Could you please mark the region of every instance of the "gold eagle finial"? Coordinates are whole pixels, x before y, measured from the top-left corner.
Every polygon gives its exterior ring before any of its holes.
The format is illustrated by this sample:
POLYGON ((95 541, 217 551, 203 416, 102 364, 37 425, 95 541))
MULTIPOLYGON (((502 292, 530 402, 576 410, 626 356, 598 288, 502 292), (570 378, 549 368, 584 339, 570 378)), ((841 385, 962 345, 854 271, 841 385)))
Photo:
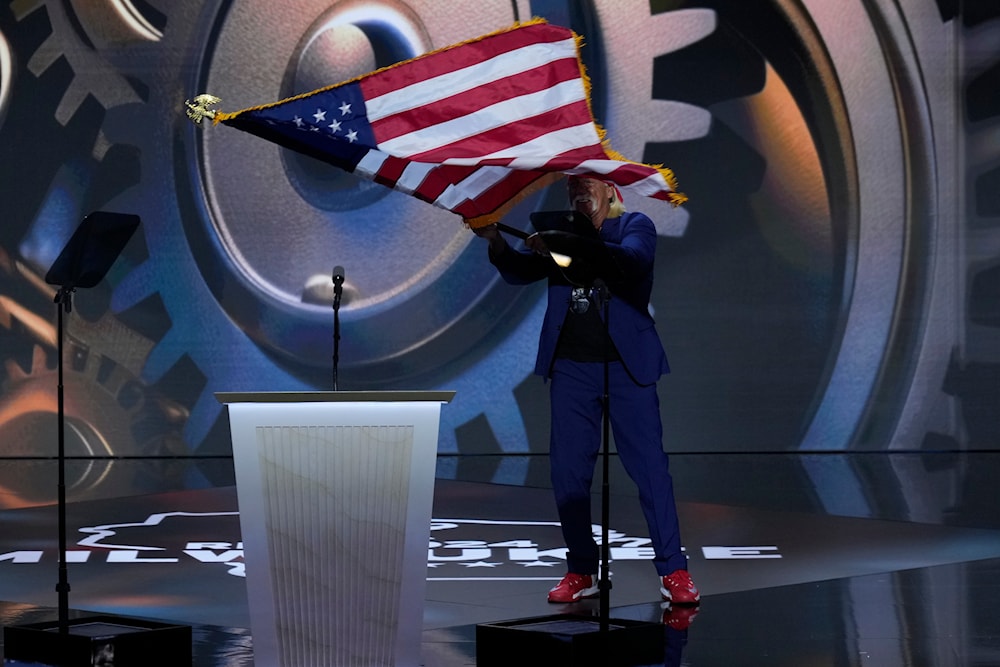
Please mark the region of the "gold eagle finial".
POLYGON ((200 125, 202 120, 205 118, 213 119, 217 112, 208 108, 220 102, 222 100, 214 95, 206 94, 200 94, 194 98, 193 102, 189 100, 185 100, 186 112, 187 116, 196 124, 200 125))

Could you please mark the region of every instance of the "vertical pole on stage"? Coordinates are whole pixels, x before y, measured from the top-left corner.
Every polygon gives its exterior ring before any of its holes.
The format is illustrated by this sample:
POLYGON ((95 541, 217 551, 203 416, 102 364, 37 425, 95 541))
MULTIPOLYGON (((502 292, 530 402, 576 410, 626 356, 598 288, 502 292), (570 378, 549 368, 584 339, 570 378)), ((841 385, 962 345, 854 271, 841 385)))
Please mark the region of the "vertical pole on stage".
POLYGON ((66 526, 65 441, 64 365, 64 313, 70 313, 72 308, 72 298, 73 288, 61 287, 57 292, 54 301, 57 305, 57 402, 58 424, 57 432, 58 446, 57 452, 58 468, 57 480, 58 540, 59 557, 57 590, 59 632, 65 635, 68 631, 68 598, 70 587, 68 580, 66 526))
POLYGON ((610 381, 609 370, 611 350, 609 327, 609 308, 610 294, 605 284, 601 279, 596 279, 593 288, 598 304, 603 310, 604 334, 603 388, 602 447, 602 491, 601 496, 602 506, 601 523, 602 529, 600 591, 600 632, 606 636, 609 627, 610 607, 610 590, 612 585, 610 579, 610 555, 609 534, 610 512, 610 482, 609 478, 610 468, 610 381))
POLYGON ((59 578, 56 588, 58 595, 58 618, 54 627, 50 621, 3 627, 4 658, 9 662, 51 665, 96 665, 97 655, 114 655, 114 664, 125 666, 150 664, 191 665, 192 656, 191 627, 137 619, 128 619, 105 615, 86 615, 71 622, 69 618, 69 581, 67 563, 67 522, 64 360, 65 316, 72 311, 72 295, 77 288, 93 287, 101 281, 114 263, 139 225, 139 216, 128 214, 96 212, 85 217, 45 275, 45 283, 58 286, 54 299, 58 310, 57 319, 58 484, 59 578))
POLYGON ((64 315, 72 312, 72 296, 77 288, 93 287, 101 281, 139 225, 139 216, 128 214, 97 212, 85 217, 50 268, 45 277, 46 283, 59 286, 54 299, 57 307, 57 348, 58 352, 57 373, 58 446, 57 451, 58 471, 57 488, 59 563, 58 584, 57 582, 59 630, 62 635, 68 632, 68 599, 71 588, 68 580, 67 557, 66 481, 65 468, 66 450, 65 433, 64 356, 64 315))

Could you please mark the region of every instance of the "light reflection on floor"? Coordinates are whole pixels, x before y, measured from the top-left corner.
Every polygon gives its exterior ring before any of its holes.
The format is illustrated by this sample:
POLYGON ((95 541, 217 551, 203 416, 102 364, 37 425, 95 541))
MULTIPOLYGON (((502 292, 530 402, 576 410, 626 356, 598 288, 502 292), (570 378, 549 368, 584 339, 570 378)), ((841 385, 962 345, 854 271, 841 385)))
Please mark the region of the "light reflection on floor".
MULTIPOLYGON (((698 461, 674 457, 682 524, 692 571, 705 596, 699 609, 668 609, 658 601, 652 567, 635 549, 613 563, 612 617, 664 625, 665 665, 918 665, 1000 665, 1000 522, 987 495, 976 489, 963 489, 957 502, 939 509, 939 521, 905 516, 898 503, 882 506, 874 501, 869 516, 831 516, 810 502, 805 483, 788 484, 787 461, 767 466, 759 458, 700 457, 698 461), (721 481, 738 468, 755 472, 740 490, 721 482, 717 488, 686 489, 682 480, 710 480, 713 464, 721 481), (781 471, 781 485, 761 470, 781 471)), ((428 570, 422 661, 428 667, 476 665, 476 624, 567 613, 597 615, 596 599, 573 605, 548 605, 543 595, 562 567, 529 567, 522 553, 496 546, 462 560, 462 551, 444 549, 450 543, 495 545, 527 540, 538 546, 538 561, 557 561, 558 538, 548 490, 439 479, 435 500, 434 519, 457 519, 445 533, 431 531, 445 557, 428 570)), ((145 563, 142 577, 122 576, 123 567, 97 562, 71 566, 73 608, 190 623, 194 629, 194 667, 248 667, 253 664, 242 580, 193 560, 157 570, 145 563)), ((71 514, 80 523, 103 521, 126 506, 150 511, 195 507, 220 514, 198 534, 238 543, 238 525, 223 513, 235 509, 235 492, 223 489, 137 498, 96 500, 77 504, 71 514)), ((16 563, 0 559, 0 600, 21 600, 0 604, 0 626, 54 619, 54 569, 47 563, 16 563)), ((51 546, 52 512, 40 507, 1 511, 0 554, 51 546)), ((645 530, 626 481, 614 478, 611 525, 621 545, 638 544, 645 530)), ((861 454, 849 464, 872 471, 892 469, 885 457, 861 454)), ((962 464, 1000 471, 1000 454, 978 454, 962 464)), ((874 499, 886 490, 871 489, 874 499)), ((879 481, 875 473, 859 476, 879 481)))

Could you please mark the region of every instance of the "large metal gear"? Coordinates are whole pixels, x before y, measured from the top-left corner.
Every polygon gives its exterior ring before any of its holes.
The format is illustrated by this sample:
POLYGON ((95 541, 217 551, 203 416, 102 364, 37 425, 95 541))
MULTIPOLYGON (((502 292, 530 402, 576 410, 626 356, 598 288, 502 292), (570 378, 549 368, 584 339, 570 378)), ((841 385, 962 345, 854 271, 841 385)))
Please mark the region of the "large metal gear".
MULTIPOLYGON (((533 407, 514 400, 514 387, 530 374, 541 305, 539 290, 512 290, 500 282, 466 232, 453 226, 453 217, 247 136, 218 132, 204 135, 201 147, 202 181, 193 187, 207 204, 213 229, 188 231, 223 246, 197 260, 218 275, 220 262, 234 270, 212 290, 230 294, 229 314, 266 350, 304 366, 328 366, 329 312, 308 298, 310 283, 323 283, 328 267, 339 248, 357 259, 347 283, 350 307, 344 319, 351 336, 354 374, 366 386, 380 386, 387 382, 445 383, 461 396, 446 412, 442 452, 462 451, 453 430, 484 418, 488 428, 476 430, 475 449, 507 453, 525 452, 530 443, 521 415, 533 407), (253 247, 260 220, 281 220, 290 240, 287 249, 253 247), (293 265, 314 266, 311 271, 287 271, 293 265), (296 330, 283 324, 291 318, 302 325, 296 330), (332 241, 319 247, 313 240, 326 236, 332 241), (377 262, 379 255, 404 261, 377 262), (363 226, 357 220, 381 221, 363 226), (463 316, 474 307, 475 317, 463 316), (245 309, 239 299, 253 304, 245 309)), ((347 2, 303 12, 298 24, 286 27, 295 43, 276 47, 284 56, 254 69, 253 79, 216 64, 245 60, 256 42, 249 17, 259 17, 263 9, 247 2, 227 14, 207 57, 202 90, 232 89, 238 77, 240 98, 229 101, 237 107, 314 88, 323 83, 314 73, 334 45, 340 49, 338 65, 360 61, 354 71, 340 71, 338 79, 388 63, 370 59, 369 46, 352 52, 352 40, 382 46, 374 51, 404 57, 504 25, 513 17, 490 13, 481 3, 469 21, 455 21, 452 12, 446 20, 437 5, 409 3, 404 10, 392 2, 347 2)), ((530 12, 579 29, 597 31, 600 8, 588 3, 534 3, 530 12)), ((494 470, 492 478, 498 481, 524 481, 524 471, 494 470)), ((683 33, 688 26, 683 23, 665 34, 683 33)), ((524 466, 524 459, 511 459, 505 465, 524 466)), ((685 109, 674 108, 670 114, 683 119, 685 109)), ((544 452, 545 443, 535 443, 530 448, 544 452)), ((673 41, 683 45, 698 36, 673 41)))
MULTIPOLYGON (((278 367, 311 386, 327 387, 332 347, 330 299, 314 286, 328 285, 333 264, 346 266, 345 298, 342 312, 341 387, 372 388, 404 385, 455 389, 460 397, 448 407, 442 429, 441 451, 458 452, 455 427, 486 410, 502 450, 523 452, 527 441, 512 389, 526 373, 522 349, 532 334, 521 318, 533 306, 498 281, 468 233, 453 215, 433 210, 409 198, 238 133, 212 131, 191 139, 192 191, 208 214, 186 220, 189 238, 214 239, 195 259, 214 294, 227 312, 278 367), (280 249, 260 244, 257 228, 281 224, 288 245, 280 249), (482 374, 496 379, 492 386, 483 388, 482 374), (486 338, 490 354, 475 350, 486 338), (495 332, 497 322, 508 322, 504 332, 495 332), (267 194, 254 200, 248 192, 267 194), (465 317, 471 308, 478 317, 465 317)), ((231 90, 239 96, 225 101, 236 107, 301 91, 355 75, 513 22, 510 3, 482 3, 462 8, 462 21, 445 15, 432 3, 356 2, 304 4, 294 19, 285 18, 271 57, 262 59, 250 79, 227 63, 254 59, 258 31, 268 29, 259 19, 274 9, 245 2, 218 17, 212 43, 205 43, 205 67, 196 86, 206 90, 231 90)))
MULTIPOLYGON (((763 155, 767 168, 760 191, 750 194, 757 210, 787 221, 797 219, 796 210, 763 209, 763 202, 827 204, 837 285, 829 304, 836 307, 818 320, 832 324, 828 355, 794 445, 803 455, 776 459, 804 495, 781 494, 783 509, 821 507, 830 514, 947 523, 949 510, 975 482, 975 473, 940 456, 913 456, 918 452, 982 446, 996 438, 996 365, 966 362, 967 318, 976 321, 975 304, 990 304, 995 284, 996 229, 984 223, 979 234, 967 235, 961 182, 964 135, 955 100, 955 55, 961 52, 956 22, 941 3, 897 2, 836 3, 810 2, 739 3, 721 1, 682 3, 715 8, 720 24, 743 34, 768 61, 768 83, 745 110, 724 103, 710 107, 763 155), (814 146, 823 177, 789 197, 778 196, 794 172, 770 146, 814 146), (779 93, 795 101, 808 130, 798 139, 753 113, 779 93), (902 453, 872 461, 865 457, 810 454, 878 450, 902 453), (970 271, 971 302, 967 297, 962 271, 970 271), (964 244, 977 237, 977 249, 970 259, 964 244), (969 415, 982 435, 971 438, 969 415)), ((956 633, 967 609, 938 582, 927 588, 931 612, 918 618, 900 618, 897 603, 852 580, 841 590, 844 626, 885 627, 887 633, 953 624, 956 633)), ((748 472, 740 461, 729 470, 722 456, 712 484, 731 502, 768 502, 736 490, 748 472)), ((692 195, 692 221, 685 243, 698 237, 702 220, 715 221, 692 195)), ((907 661, 891 647, 879 647, 871 658, 887 664, 907 661)), ((994 358, 995 338, 972 354, 974 359, 994 358)), ((991 142, 987 159, 975 163, 980 169, 996 165, 996 142, 991 142)), ((742 202, 727 201, 716 213, 737 216, 742 202)), ((997 321, 994 298, 979 323, 997 321)), ((731 434, 746 434, 727 419, 724 427, 731 434)), ((848 647, 848 656, 875 647, 848 647)), ((761 232, 777 248, 780 237, 761 232)), ((687 164, 672 161, 681 174, 687 164)))
MULTIPOLYGON (((663 328, 668 350, 691 365, 665 383, 678 386, 665 415, 678 448, 698 450, 838 451, 880 449, 919 450, 928 432, 957 434, 956 403, 940 389, 962 315, 961 287, 955 280, 961 260, 955 232, 958 223, 955 127, 949 68, 922 62, 929 54, 954 53, 954 31, 932 3, 739 2, 726 0, 655 3, 675 11, 713 11, 716 27, 709 39, 657 60, 656 90, 711 110, 711 123, 704 140, 648 143, 644 160, 667 162, 683 176, 691 221, 681 242, 664 241, 660 261, 673 266, 657 279, 670 285, 654 302, 657 312, 674 314, 663 328), (713 68, 714 54, 740 50, 764 62, 763 71, 713 68), (698 309, 718 308, 713 329, 683 316, 698 309), (783 378, 785 390, 779 397, 774 378, 783 378)), ((806 456, 806 471, 827 510, 865 514, 896 499, 863 496, 859 470, 823 463, 813 467, 806 456)), ((896 470, 892 487, 910 487, 908 471, 896 470)), ((916 513, 923 503, 908 492, 907 504, 916 513)), ((955 478, 942 474, 942 491, 955 478)), ((642 34, 631 24, 622 33, 642 34)))
MULTIPOLYGON (((173 155, 148 149, 150 138, 137 131, 114 131, 116 113, 109 116, 108 131, 119 142, 143 146, 144 163, 153 171, 172 165, 178 182, 162 184, 164 198, 180 192, 180 210, 155 234, 160 253, 129 278, 117 296, 123 306, 157 293, 170 313, 197 312, 197 318, 173 318, 174 324, 157 346, 145 373, 154 379, 188 356, 209 380, 193 409, 187 436, 192 443, 202 443, 221 413, 212 392, 236 388, 324 388, 329 376, 332 318, 329 305, 317 304, 311 279, 327 274, 334 263, 348 267, 343 325, 341 388, 398 386, 411 374, 417 387, 443 382, 467 397, 449 406, 449 420, 442 427, 442 450, 455 451, 454 429, 477 403, 475 372, 464 370, 461 352, 473 344, 474 333, 452 339, 455 350, 443 356, 451 368, 430 370, 408 360, 434 356, 427 348, 443 345, 434 339, 480 297, 475 275, 461 275, 463 266, 446 263, 452 282, 419 267, 438 258, 440 253, 460 254, 470 235, 452 219, 438 220, 404 199, 387 206, 381 193, 288 155, 254 162, 251 155, 270 146, 253 144, 231 152, 232 169, 217 166, 222 158, 209 147, 199 154, 198 143, 232 139, 217 131, 200 136, 175 116, 176 81, 149 82, 153 96, 162 95, 163 106, 145 105, 135 110, 176 135, 170 145, 184 150, 173 155), (274 222, 288 233, 290 255, 281 255, 290 263, 282 269, 268 255, 275 247, 256 238, 238 202, 241 192, 258 191, 265 186, 280 209, 287 204, 291 214, 274 222), (421 216, 423 229, 407 230, 426 250, 408 255, 387 252, 384 265, 371 265, 381 251, 371 247, 370 224, 344 228, 336 213, 338 204, 357 217, 383 219, 386 228, 402 225, 407 216, 421 216), (330 203, 321 185, 332 183, 353 205, 330 203), (432 314, 428 300, 460 308, 448 314, 432 314), (255 165, 242 182, 227 181, 244 165, 255 165), (393 315, 414 325, 408 332, 391 323, 393 315), (176 283, 178 260, 184 268, 185 284, 176 283), (386 318, 381 326, 365 324, 371 318, 386 318), (184 228, 187 238, 175 236, 177 228, 184 228), (205 342, 206 327, 214 334, 205 342)), ((207 7, 199 20, 186 18, 182 9, 172 6, 165 47, 206 49, 206 76, 228 76, 248 71, 221 68, 233 55, 225 51, 229 30, 243 35, 242 47, 258 43, 253 31, 263 28, 260 12, 241 13, 253 7, 240 6, 213 16, 207 7)), ((295 65, 322 56, 322 49, 308 46, 329 31, 343 31, 341 9, 355 21, 366 22, 365 2, 299 9, 306 22, 296 30, 291 27, 273 44, 285 54, 298 44, 295 65)), ((490 399, 492 412, 503 416, 497 437, 507 449, 523 448, 524 430, 510 388, 504 393, 501 380, 490 399)), ((472 361, 480 367, 492 363, 495 378, 511 378, 509 364, 523 361, 515 354, 472 361)), ((285 73, 276 74, 264 96, 277 95, 285 73)), ((384 21, 412 20, 411 13, 382 14, 384 21)), ((234 89, 252 94, 255 83, 240 80, 234 89)), ((263 210, 252 217, 259 226, 272 223, 263 210)), ((516 334, 496 341, 498 346, 516 345, 516 334)), ((194 89, 206 84, 191 79, 183 84, 194 89)), ((504 23, 486 12, 478 17, 504 23)), ((262 56, 244 53, 237 60, 262 56)), ((429 48, 420 42, 410 48, 429 48)))
MULTIPOLYGON (((77 113, 87 97, 93 97, 105 109, 115 106, 139 101, 142 97, 136 87, 111 66, 121 45, 133 42, 137 39, 156 41, 161 35, 155 26, 144 18, 130 0, 108 3, 99 3, 77 0, 64 3, 53 3, 42 0, 12 0, 10 8, 17 22, 22 23, 36 14, 45 13, 50 27, 49 35, 33 52, 26 64, 27 71, 39 78, 58 61, 66 61, 74 75, 65 88, 54 114, 56 120, 65 127, 77 113)), ((95 144, 95 153, 101 153, 103 141, 95 144)))
MULTIPOLYGON (((158 251, 117 284, 111 310, 132 311, 138 324, 145 308, 162 307, 170 324, 150 334, 156 343, 142 371, 151 386, 189 364, 206 379, 186 425, 186 439, 197 451, 218 451, 220 437, 210 438, 220 413, 211 393, 256 382, 274 388, 320 386, 330 314, 316 304, 312 277, 282 285, 282 268, 247 260, 261 249, 240 240, 246 223, 220 203, 248 187, 225 188, 226 171, 210 169, 211 145, 197 157, 162 150, 165 129, 176 133, 173 141, 196 143, 188 128, 177 128, 169 96, 176 94, 176 71, 143 67, 196 46, 210 54, 202 78, 225 77, 233 72, 213 63, 229 63, 227 30, 236 35, 236 47, 254 46, 260 15, 249 4, 190 7, 143 5, 150 17, 139 16, 138 24, 163 28, 139 29, 131 22, 95 19, 92 6, 16 2, 18 22, 44 8, 59 38, 45 40, 32 54, 33 72, 39 76, 56 60, 55 49, 78 44, 66 53, 75 74, 54 111, 61 124, 77 114, 84 89, 100 102, 104 112, 92 154, 97 164, 82 165, 90 180, 115 180, 105 155, 113 148, 131 149, 142 173, 164 173, 170 164, 177 168, 178 184, 162 178, 160 192, 151 193, 128 182, 109 189, 109 204, 141 214, 148 243, 158 251), (76 76, 78 68, 96 76, 100 57, 114 61, 112 77, 76 76), (116 60, 104 36, 114 32, 131 57, 116 60), (177 212, 161 205, 176 198, 173 187, 182 195, 177 212), (234 356, 248 365, 245 373, 233 365, 234 356), (187 231, 187 239, 175 236, 178 225, 187 231), (201 275, 184 266, 193 260, 201 275), (217 334, 206 343, 206 329, 217 334), (203 159, 204 171, 191 168, 203 159)), ((376 283, 365 285, 365 266, 361 263, 347 289, 355 304, 344 312, 347 332, 357 324, 354 365, 366 372, 355 383, 363 387, 405 381, 404 370, 421 384, 444 382, 464 397, 448 409, 441 451, 460 451, 456 432, 485 418, 496 452, 526 451, 529 441, 514 387, 530 374, 535 336, 541 313, 540 290, 514 291, 499 283, 464 229, 426 219, 419 231, 425 250, 408 254, 431 267, 430 273, 397 262, 393 272, 380 267, 367 272, 376 283), (413 320, 424 332, 398 334, 390 320, 413 320), (432 302, 452 304, 428 321, 424 298, 429 290, 432 302), (445 368, 420 368, 435 349, 445 368), (469 351, 485 343, 491 354, 469 351), (376 323, 365 331, 367 310, 376 323), (476 318, 462 318, 470 308, 478 311, 476 318), (388 310, 393 317, 377 319, 388 310)), ((466 21, 456 22, 427 7, 396 3, 344 2, 331 7, 300 8, 304 24, 276 44, 296 61, 271 82, 279 94, 316 85, 315 72, 330 44, 359 29, 382 58, 402 58, 509 24, 512 20, 543 12, 582 31, 594 25, 594 7, 588 3, 539 3, 543 7, 499 3, 488 12, 478 5, 466 21)), ((405 200, 377 209, 380 200, 397 196, 322 170, 292 154, 276 162, 296 199, 306 203, 306 216, 347 207, 356 215, 405 217, 417 204, 405 200), (341 196, 330 201, 330 178, 341 196)), ((66 232, 71 216, 55 222, 50 196, 27 236, 37 239, 54 231, 66 232)), ((350 227, 342 244, 366 257, 376 254, 369 239, 350 237, 350 227)), ((73 190, 80 168, 57 171, 54 191, 73 190)), ((36 265, 43 266, 54 249, 23 245, 36 265)), ((492 476, 505 481, 524 481, 523 462, 517 470, 495 469, 492 476)), ((306 241, 298 250, 311 250, 311 234, 291 234, 306 241)), ((361 71, 387 62, 354 62, 361 71)), ((243 80, 239 90, 257 95, 243 80)), ((262 143, 246 151, 268 149, 262 143)))
MULTIPOLYGON (((64 404, 67 495, 72 501, 110 493, 130 493, 144 466, 128 466, 114 460, 133 456, 176 457, 186 451, 179 432, 187 417, 186 410, 136 379, 152 343, 98 305, 102 295, 89 293, 90 305, 78 298, 74 317, 67 317, 64 334, 64 404)), ((39 304, 49 303, 52 311, 54 291, 26 266, 1 253, 0 271, 6 287, 25 286, 38 292, 38 298, 27 300, 12 298, 7 288, 0 293, 0 337, 13 343, 5 346, 4 379, 0 387, 0 439, 3 456, 34 459, 56 456, 58 403, 57 392, 57 334, 50 318, 37 314, 39 304)), ((0 496, 20 506, 50 503, 55 492, 49 465, 19 465, 17 473, 0 479, 0 496)), ((153 488, 172 489, 182 480, 175 466, 161 467, 153 488)))
MULTIPOLYGON (((661 235, 660 277, 652 305, 678 372, 667 383, 671 449, 738 450, 732 432, 750 433, 755 445, 783 450, 912 447, 926 432, 955 433, 954 411, 922 409, 940 396, 941 353, 959 338, 944 316, 926 333, 902 326, 932 301, 957 310, 944 218, 936 227, 911 212, 942 209, 950 184, 919 188, 894 178, 898 164, 928 184, 949 153, 929 144, 926 110, 941 118, 933 92, 900 117, 889 82, 901 83, 903 94, 919 93, 919 50, 945 30, 931 7, 853 6, 836 13, 823 3, 711 1, 622 5, 612 2, 481 2, 456 21, 435 3, 381 1, 299 2, 290 13, 248 2, 126 4, 47 3, 13 2, 18 26, 47 19, 58 36, 31 45, 28 72, 49 78, 66 61, 73 74, 52 103, 55 120, 92 128, 89 143, 58 167, 21 248, 38 269, 54 256, 37 239, 69 233, 87 198, 141 215, 151 256, 116 283, 111 310, 163 323, 144 334, 154 342, 141 378, 169 392, 196 392, 184 437, 194 451, 221 454, 226 443, 213 391, 326 387, 332 347, 327 273, 335 263, 347 267, 341 378, 350 389, 401 386, 458 389, 459 397, 445 412, 441 452, 513 453, 546 449, 532 425, 544 411, 544 387, 529 378, 541 303, 541 289, 513 290, 499 282, 473 240, 450 216, 224 127, 197 133, 178 112, 179 100, 206 89, 223 95, 230 110, 328 83, 317 72, 342 78, 537 14, 572 27, 585 37, 584 57, 594 79, 594 109, 617 151, 674 168, 693 201, 675 212, 650 202, 629 201, 656 219, 661 235), (852 47, 892 44, 883 77, 852 77, 852 47), (937 165, 913 161, 898 138, 904 130, 929 147, 937 165), (741 372, 715 371, 691 382, 720 348, 741 372), (796 378, 780 401, 766 387, 765 371, 796 378), (286 242, 279 248, 257 232, 278 225, 286 242), (768 424, 757 417, 768 400, 782 412, 768 424), (930 249, 935 259, 926 273, 910 271, 930 249), (881 261, 884 248, 907 248, 900 261, 881 261), (883 116, 858 119, 872 98, 883 116), (191 52, 203 54, 197 72, 184 66, 191 52), (191 370, 204 385, 173 381, 191 370)), ((520 463, 515 471, 490 468, 487 478, 522 482, 527 472, 520 463)), ((526 206, 560 206, 560 191, 526 206)))
MULTIPOLYGON (((524 452, 530 444, 514 389, 531 371, 542 307, 541 290, 514 290, 501 283, 483 257, 483 251, 453 217, 415 202, 239 134, 217 130, 200 136, 187 126, 176 127, 174 141, 187 142, 189 153, 170 156, 151 145, 182 145, 164 140, 148 129, 176 125, 178 119, 162 115, 175 83, 146 79, 152 102, 110 110, 103 131, 115 144, 141 146, 144 172, 163 173, 165 163, 173 162, 177 183, 164 182, 161 196, 125 192, 113 202, 150 219, 145 202, 168 201, 171 186, 180 193, 178 220, 187 238, 176 238, 174 224, 147 230, 148 243, 160 251, 125 279, 115 294, 115 308, 129 307, 156 294, 171 315, 172 325, 157 344, 143 373, 152 383, 182 358, 190 358, 208 381, 193 409, 186 435, 191 442, 203 442, 218 419, 219 408, 211 393, 236 387, 304 388, 324 385, 329 364, 331 313, 310 285, 323 282, 327 264, 340 263, 348 268, 342 376, 357 388, 395 386, 409 378, 419 386, 446 386, 460 395, 445 413, 440 449, 445 453, 460 451, 459 437, 464 425, 486 419, 488 434, 498 453, 524 452), (256 229, 274 219, 290 242, 284 251, 260 242, 256 229), (402 240, 408 250, 383 247, 402 240), (140 114, 147 120, 137 124, 124 121, 140 114), (190 260, 197 271, 177 269, 190 260), (349 224, 374 218, 382 224, 349 224), (246 375, 232 359, 244 359, 246 375), (185 318, 175 315, 188 311, 199 315, 185 318), (163 90, 164 104, 154 103, 163 90), (382 254, 388 262, 372 262, 382 254)), ((263 9, 245 2, 213 17, 172 6, 159 49, 180 50, 207 38, 204 70, 192 87, 207 90, 234 89, 246 99, 229 100, 237 106, 320 86, 314 72, 332 37, 359 30, 396 57, 405 57, 511 23, 510 5, 499 3, 492 14, 479 4, 469 21, 444 20, 428 6, 350 2, 302 10, 301 25, 288 25, 272 46, 291 60, 266 58, 259 66, 236 70, 227 63, 252 60, 263 9)), ((497 481, 524 482, 526 460, 512 459, 489 473, 497 481)), ((359 72, 388 63, 365 60, 362 48, 359 72)), ((443 465, 441 476, 456 474, 443 465)), ((171 212, 156 208, 160 219, 171 212)))
MULTIPOLYGON (((967 2, 961 4, 965 12, 956 16, 961 23, 961 84, 965 133, 964 167, 966 188, 962 213, 966 272, 967 308, 964 336, 957 343, 943 388, 960 402, 963 429, 958 436, 931 434, 932 445, 966 446, 970 449, 993 449, 1000 440, 1000 326, 1000 152, 1000 102, 996 93, 1000 77, 1000 5, 990 2, 967 2)), ((966 509, 988 516, 995 505, 994 482, 973 457, 952 461, 950 469, 961 471, 963 483, 954 488, 956 515, 961 516, 966 509)), ((990 585, 993 577, 988 568, 968 567, 964 580, 955 583, 973 588, 990 585)), ((996 656, 995 646, 981 644, 972 648, 965 662, 987 662, 996 656)), ((982 627, 992 620, 985 610, 972 608, 968 612, 971 627, 982 627)), ((1000 519, 994 517, 993 528, 1000 524, 1000 519)))
MULTIPOLYGON (((129 154, 101 139, 98 125, 103 106, 140 100, 132 85, 109 64, 99 30, 84 35, 83 25, 111 27, 110 7, 83 2, 81 14, 67 14, 65 5, 46 6, 32 2, 12 2, 0 30, 12 39, 0 39, 0 111, 3 164, 24 166, 17 183, 18 197, 10 197, 2 258, 3 289, 0 293, 0 338, 4 354, 0 408, 1 455, 29 458, 11 467, 0 483, 7 501, 22 504, 51 503, 56 490, 44 458, 54 456, 56 444, 56 346, 54 292, 41 278, 90 205, 103 202, 103 197, 135 183, 134 175, 107 177, 117 171, 128 173, 129 154), (60 146, 59 150, 36 151, 35 143, 60 146)), ((186 418, 185 408, 137 378, 151 345, 145 337, 106 309, 115 276, 78 299, 65 331, 67 494, 73 500, 146 490, 168 490, 186 483, 183 467, 170 464, 151 475, 146 464, 129 465, 112 460, 139 456, 174 457, 187 451, 179 432, 186 418)), ((144 250, 137 244, 123 258, 123 266, 144 250)))
MULTIPOLYGON (((1000 106, 996 93, 997 83, 1000 79, 1000 54, 996 46, 1000 37, 1000 5, 988 2, 966 2, 955 17, 961 28, 961 107, 965 138, 962 165, 965 173, 961 221, 965 274, 958 277, 964 287, 963 301, 968 304, 961 336, 956 342, 943 389, 957 400, 963 429, 957 433, 930 433, 929 447, 983 449, 994 448, 1000 437, 1000 335, 1000 220, 1000 106)), ((994 506, 989 490, 991 482, 983 477, 983 471, 972 465, 962 471, 967 481, 956 489, 956 505, 994 506)))

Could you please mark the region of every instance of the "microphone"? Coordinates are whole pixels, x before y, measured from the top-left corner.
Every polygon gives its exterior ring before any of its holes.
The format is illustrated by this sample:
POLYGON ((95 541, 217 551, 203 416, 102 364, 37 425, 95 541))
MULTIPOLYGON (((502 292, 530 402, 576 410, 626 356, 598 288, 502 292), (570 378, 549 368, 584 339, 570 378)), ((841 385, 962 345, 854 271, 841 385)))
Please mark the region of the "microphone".
POLYGON ((334 287, 334 293, 338 302, 343 290, 344 274, 345 272, 342 266, 338 265, 333 268, 332 276, 332 280, 334 287))

